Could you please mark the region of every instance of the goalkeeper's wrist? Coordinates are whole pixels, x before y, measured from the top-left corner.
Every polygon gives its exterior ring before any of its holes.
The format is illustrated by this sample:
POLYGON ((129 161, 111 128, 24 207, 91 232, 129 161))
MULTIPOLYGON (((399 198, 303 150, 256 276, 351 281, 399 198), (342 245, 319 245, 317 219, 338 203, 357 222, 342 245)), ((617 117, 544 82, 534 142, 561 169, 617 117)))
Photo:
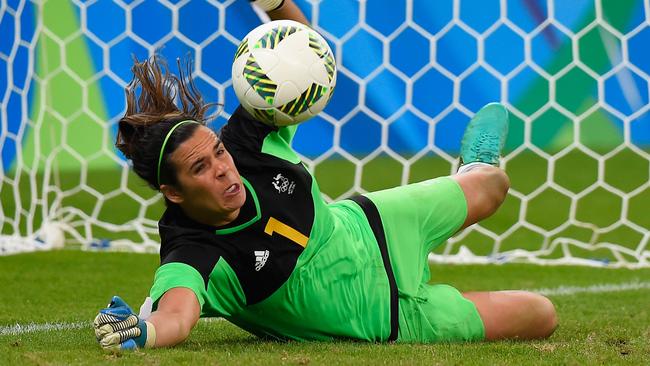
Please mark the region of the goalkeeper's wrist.
POLYGON ((145 320, 145 324, 147 329, 147 335, 146 340, 144 346, 144 348, 152 348, 155 346, 156 338, 156 333, 155 326, 151 323, 145 320))
POLYGON ((140 339, 136 339, 136 344, 141 348, 152 348, 155 346, 156 338, 156 333, 155 326, 151 323, 145 320, 141 326, 141 331, 142 331, 140 339))
POLYGON ((285 0, 250 0, 252 4, 256 5, 257 6, 266 12, 268 12, 276 10, 282 7, 284 3, 285 0))

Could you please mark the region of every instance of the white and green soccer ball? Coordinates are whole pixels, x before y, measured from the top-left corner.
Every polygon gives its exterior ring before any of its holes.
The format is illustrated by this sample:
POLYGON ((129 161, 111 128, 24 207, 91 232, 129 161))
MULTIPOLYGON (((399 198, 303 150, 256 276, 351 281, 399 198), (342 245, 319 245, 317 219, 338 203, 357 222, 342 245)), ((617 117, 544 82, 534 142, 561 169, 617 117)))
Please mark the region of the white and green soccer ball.
POLYGON ((247 34, 240 44, 236 52, 232 69, 232 79, 235 92, 242 106, 258 120, 276 126, 285 126, 300 123, 314 116, 324 109, 331 97, 336 83, 336 68, 334 56, 328 44, 322 36, 306 25, 288 20, 279 20, 260 25, 247 34))

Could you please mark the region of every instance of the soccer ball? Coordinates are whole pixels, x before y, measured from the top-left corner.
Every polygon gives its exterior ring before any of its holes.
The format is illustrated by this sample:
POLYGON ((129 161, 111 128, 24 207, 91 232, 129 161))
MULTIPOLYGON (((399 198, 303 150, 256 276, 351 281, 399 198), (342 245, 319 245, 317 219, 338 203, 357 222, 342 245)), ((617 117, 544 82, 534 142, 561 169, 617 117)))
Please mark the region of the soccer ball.
POLYGON ((307 26, 297 22, 286 20, 268 22, 259 26, 246 35, 236 51, 232 69, 232 79, 235 92, 242 106, 258 120, 274 126, 285 126, 300 123, 314 116, 324 109, 331 97, 336 83, 336 67, 333 54, 329 46, 322 36, 307 26))
POLYGON ((44 221, 36 236, 36 242, 44 248, 60 249, 64 247, 65 243, 65 233, 61 223, 53 221, 52 222, 44 221))

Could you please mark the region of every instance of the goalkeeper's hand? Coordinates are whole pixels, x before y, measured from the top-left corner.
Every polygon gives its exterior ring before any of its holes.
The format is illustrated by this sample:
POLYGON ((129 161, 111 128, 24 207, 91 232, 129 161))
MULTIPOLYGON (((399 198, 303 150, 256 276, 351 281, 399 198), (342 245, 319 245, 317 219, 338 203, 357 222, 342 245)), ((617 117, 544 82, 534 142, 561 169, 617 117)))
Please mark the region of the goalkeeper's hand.
POLYGON ((279 9, 284 4, 284 0, 249 0, 251 3, 257 6, 266 12, 273 11, 279 9))
POLYGON ((102 309, 96 317, 94 321, 94 328, 96 337, 101 347, 107 350, 115 351, 124 350, 131 350, 137 348, 153 347, 156 337, 155 328, 151 323, 138 318, 127 304, 118 296, 114 296, 107 308, 102 309))

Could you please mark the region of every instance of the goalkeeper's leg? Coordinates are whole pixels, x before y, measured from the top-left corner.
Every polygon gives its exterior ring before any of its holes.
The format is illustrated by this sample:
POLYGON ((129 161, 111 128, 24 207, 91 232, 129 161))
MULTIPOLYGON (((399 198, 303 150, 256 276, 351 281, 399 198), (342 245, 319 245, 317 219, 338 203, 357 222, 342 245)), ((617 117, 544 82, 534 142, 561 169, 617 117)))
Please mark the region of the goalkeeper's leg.
MULTIPOLYGON (((508 124, 508 111, 501 105, 493 102, 481 109, 471 121, 466 130, 461 143, 461 165, 458 173, 454 177, 461 187, 467 202, 467 216, 462 227, 466 227, 492 215, 505 199, 510 182, 504 171, 498 168, 499 157, 507 136, 508 124)), ((489 340, 504 339, 530 339, 545 338, 551 335, 557 326, 556 310, 550 300, 543 296, 525 291, 494 291, 490 292, 468 292, 461 295, 474 303, 484 325, 485 339, 489 340)))
POLYGON ((547 338, 554 332, 558 323, 555 308, 549 299, 541 295, 526 291, 487 291, 483 292, 466 292, 461 295, 467 299, 473 302, 480 316, 484 326, 486 340, 513 339, 519 339, 523 340, 547 338))
POLYGON ((461 230, 490 216, 498 209, 505 199, 509 186, 509 180, 504 171, 496 167, 490 166, 482 166, 471 171, 461 174, 457 174, 453 176, 461 188, 464 194, 467 206, 467 214, 461 230))
POLYGON ((453 176, 463 191, 467 204, 467 215, 461 229, 473 224, 492 215, 504 201, 509 187, 509 180, 504 171, 498 168, 499 158, 507 136, 509 120, 507 110, 503 105, 496 103, 491 103, 482 108, 472 119, 467 127, 462 140, 460 157, 461 165, 457 174, 453 176))

